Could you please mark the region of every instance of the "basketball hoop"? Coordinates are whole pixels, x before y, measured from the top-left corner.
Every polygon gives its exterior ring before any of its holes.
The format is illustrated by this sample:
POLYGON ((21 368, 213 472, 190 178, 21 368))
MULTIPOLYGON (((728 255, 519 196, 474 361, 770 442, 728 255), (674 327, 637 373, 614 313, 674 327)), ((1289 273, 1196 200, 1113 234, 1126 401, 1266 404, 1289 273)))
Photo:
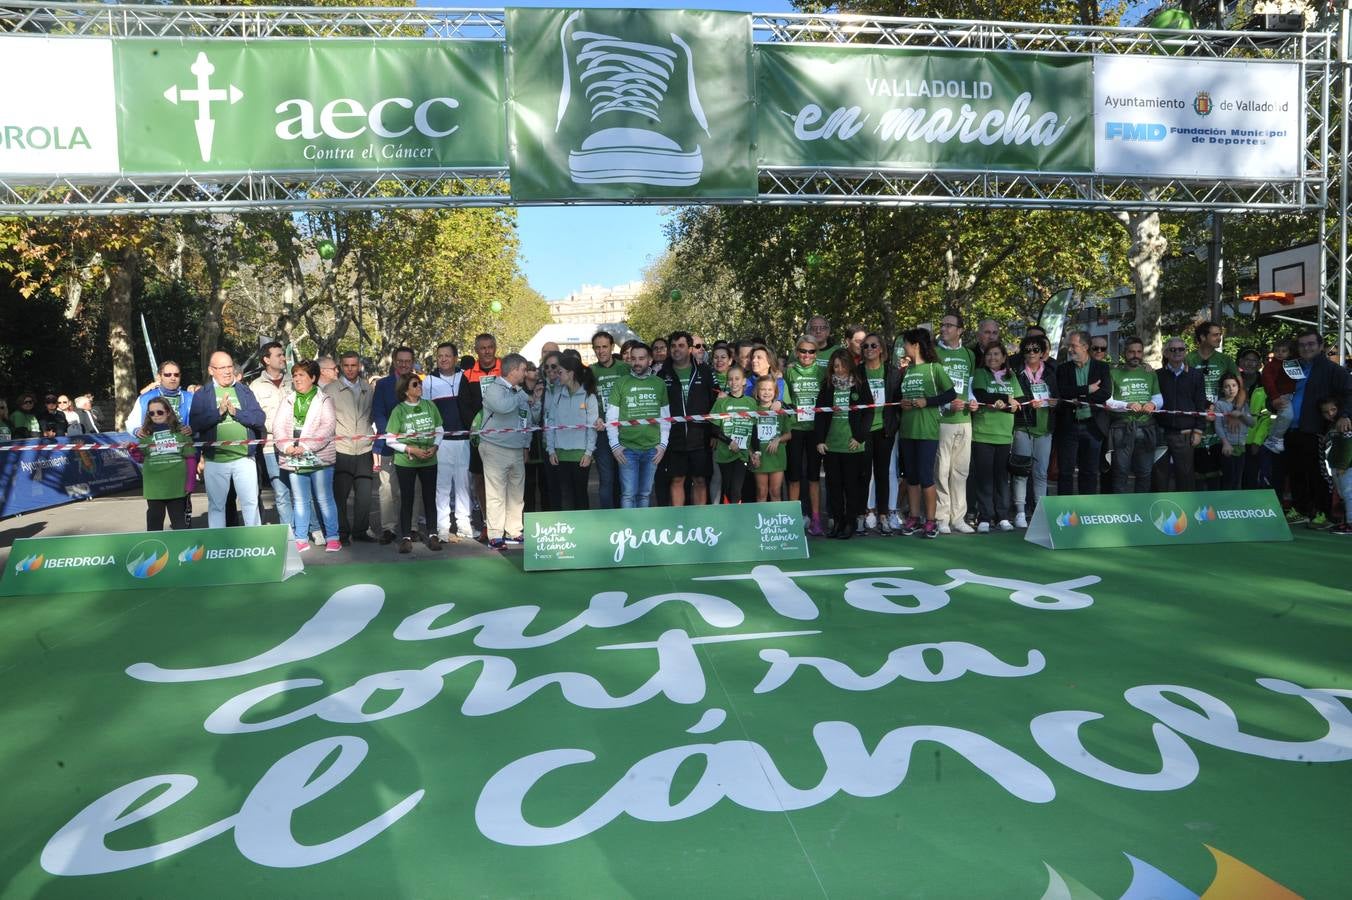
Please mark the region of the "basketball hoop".
POLYGON ((1263 292, 1244 296, 1243 301, 1258 304, 1264 302, 1275 302, 1284 306, 1294 305, 1296 298, 1295 294, 1288 292, 1275 291, 1271 292, 1263 292))

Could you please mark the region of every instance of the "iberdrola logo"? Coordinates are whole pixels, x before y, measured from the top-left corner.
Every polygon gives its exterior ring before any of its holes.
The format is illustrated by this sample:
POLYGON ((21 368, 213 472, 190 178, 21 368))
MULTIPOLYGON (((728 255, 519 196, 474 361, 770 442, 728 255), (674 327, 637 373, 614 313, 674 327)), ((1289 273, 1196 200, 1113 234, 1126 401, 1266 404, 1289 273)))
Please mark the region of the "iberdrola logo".
POLYGON ((1074 510, 1061 513, 1056 519, 1057 525, 1063 528, 1068 527, 1075 527, 1079 525, 1079 516, 1074 510))
POLYGON ((574 184, 640 184, 683 187, 698 184, 704 166, 700 145, 686 148, 659 130, 666 115, 668 132, 685 133, 683 118, 689 114, 706 136, 713 137, 697 91, 694 53, 682 36, 670 31, 671 46, 627 39, 624 35, 588 30, 579 21, 585 13, 579 9, 566 18, 558 38, 563 49, 562 81, 555 130, 558 134, 577 89, 584 94, 592 132, 569 155, 569 173, 574 184), (667 101, 673 77, 684 86, 684 103, 667 101))
POLYGON ((129 553, 125 565, 129 574, 138 579, 150 579, 164 569, 168 562, 169 552, 165 545, 155 539, 139 542, 129 553))
POLYGON ((1180 535, 1187 529, 1188 519, 1186 512, 1176 504, 1167 500, 1158 500, 1150 506, 1149 517, 1157 529, 1162 533, 1173 538, 1180 535))
POLYGON ((33 554, 21 560, 16 564, 15 569, 16 574, 36 571, 42 568, 46 556, 42 554, 33 554))
POLYGON ((1199 523, 1216 521, 1217 515, 1215 508, 1212 506, 1204 504, 1195 511, 1193 515, 1194 519, 1199 523))
MULTIPOLYGON (((1153 865, 1128 853, 1124 853, 1132 866, 1132 880, 1122 898, 1158 898, 1162 900, 1196 900, 1199 896, 1221 900, 1260 898, 1267 900, 1298 900, 1299 895, 1241 860, 1211 846, 1203 844, 1214 858, 1216 869, 1211 885, 1199 893, 1153 865)), ((1102 896, 1069 875, 1058 871, 1044 861, 1049 881, 1043 900, 1099 900, 1102 896)))
POLYGON ((205 551, 205 545, 199 544, 188 547, 180 552, 177 558, 180 565, 187 565, 201 561, 203 559, 205 551))

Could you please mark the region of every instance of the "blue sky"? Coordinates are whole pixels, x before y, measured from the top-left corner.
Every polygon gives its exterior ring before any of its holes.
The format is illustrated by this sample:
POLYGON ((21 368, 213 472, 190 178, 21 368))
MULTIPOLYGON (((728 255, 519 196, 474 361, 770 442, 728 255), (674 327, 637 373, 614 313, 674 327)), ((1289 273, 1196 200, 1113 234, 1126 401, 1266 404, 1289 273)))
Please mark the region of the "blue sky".
MULTIPOLYGON (((588 207, 528 207, 519 209, 518 220, 524 271, 531 285, 548 299, 561 299, 584 283, 614 285, 641 278, 643 268, 665 250, 666 242, 662 232, 663 212, 660 206, 619 207, 594 206, 588 207)), ((520 7, 601 7, 722 9, 763 12, 790 11, 789 0, 698 0, 694 2, 592 2, 568 3, 557 0, 519 0, 508 5, 520 7)), ((447 6, 450 2, 420 2, 420 6, 447 6)))

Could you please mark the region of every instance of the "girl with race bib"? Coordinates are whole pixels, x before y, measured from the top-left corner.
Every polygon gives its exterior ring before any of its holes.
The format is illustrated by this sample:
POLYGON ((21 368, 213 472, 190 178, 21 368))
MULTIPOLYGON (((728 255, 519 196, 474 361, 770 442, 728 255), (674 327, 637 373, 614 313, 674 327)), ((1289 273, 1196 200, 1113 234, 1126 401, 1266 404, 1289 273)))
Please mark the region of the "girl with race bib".
POLYGON ((146 531, 159 531, 164 529, 164 518, 167 513, 172 530, 188 528, 185 512, 186 459, 194 453, 191 432, 182 427, 176 413, 166 400, 156 397, 147 402, 145 422, 136 432, 142 461, 143 495, 147 502, 146 531))
POLYGON ((755 398, 757 409, 762 415, 756 419, 752 438, 751 471, 755 474, 757 502, 777 501, 781 499, 787 456, 786 446, 789 442, 789 417, 783 414, 764 416, 766 412, 774 411, 779 389, 776 379, 771 374, 758 377, 755 386, 755 398))
MULTIPOLYGON (((751 437, 755 429, 755 420, 751 418, 732 417, 716 420, 714 462, 718 465, 721 476, 722 497, 725 503, 741 503, 743 496, 745 477, 750 458, 751 437)), ((713 415, 756 410, 756 403, 754 399, 745 395, 746 377, 743 368, 734 365, 727 370, 728 391, 717 399, 710 410, 713 415)))
POLYGON ((871 409, 856 409, 835 412, 832 407, 853 407, 866 403, 871 397, 850 351, 846 348, 832 352, 827 377, 819 391, 816 406, 823 409, 815 414, 814 431, 817 452, 824 457, 832 525, 828 537, 848 540, 857 532, 856 523, 864 508, 869 470, 865 454, 871 419, 871 409))
POLYGON ((1008 470, 1015 418, 1023 403, 1030 399, 1028 391, 1017 374, 1008 367, 1005 347, 997 342, 991 342, 983 350, 983 364, 973 374, 973 394, 979 406, 972 414, 973 441, 971 456, 971 471, 974 479, 978 509, 978 533, 987 533, 994 527, 1008 532, 1014 527, 1010 521, 1010 474, 1008 470))
MULTIPOLYGON (((395 451, 394 462, 400 494, 399 526, 400 530, 399 553, 406 554, 412 551, 413 503, 416 486, 421 486, 426 521, 436 523, 435 496, 437 452, 443 429, 440 413, 432 402, 422 398, 422 380, 415 372, 399 377, 395 385, 396 405, 391 414, 387 428, 389 433, 404 436, 387 439, 387 446, 395 451)), ((440 540, 430 528, 426 543, 430 550, 441 550, 440 540)))

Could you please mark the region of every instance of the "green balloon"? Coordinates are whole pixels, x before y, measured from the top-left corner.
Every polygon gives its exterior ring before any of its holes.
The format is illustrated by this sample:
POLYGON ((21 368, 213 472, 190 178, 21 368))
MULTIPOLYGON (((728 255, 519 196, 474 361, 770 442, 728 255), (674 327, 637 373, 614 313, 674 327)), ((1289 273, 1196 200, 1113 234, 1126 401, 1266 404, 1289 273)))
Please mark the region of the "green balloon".
POLYGON ((499 301, 495 300, 490 303, 491 310, 495 313, 501 312, 503 308, 503 304, 499 301))
POLYGON ((1172 8, 1163 11, 1149 23, 1149 27, 1155 29, 1165 29, 1185 31, 1195 28, 1193 18, 1184 9, 1172 8))
POLYGON ((673 302, 679 302, 682 298, 682 292, 678 289, 673 289, 670 293, 670 297, 673 302))
POLYGON ((317 246, 318 253, 323 260, 331 260, 336 254, 336 247, 332 242, 326 239, 320 241, 317 246))

